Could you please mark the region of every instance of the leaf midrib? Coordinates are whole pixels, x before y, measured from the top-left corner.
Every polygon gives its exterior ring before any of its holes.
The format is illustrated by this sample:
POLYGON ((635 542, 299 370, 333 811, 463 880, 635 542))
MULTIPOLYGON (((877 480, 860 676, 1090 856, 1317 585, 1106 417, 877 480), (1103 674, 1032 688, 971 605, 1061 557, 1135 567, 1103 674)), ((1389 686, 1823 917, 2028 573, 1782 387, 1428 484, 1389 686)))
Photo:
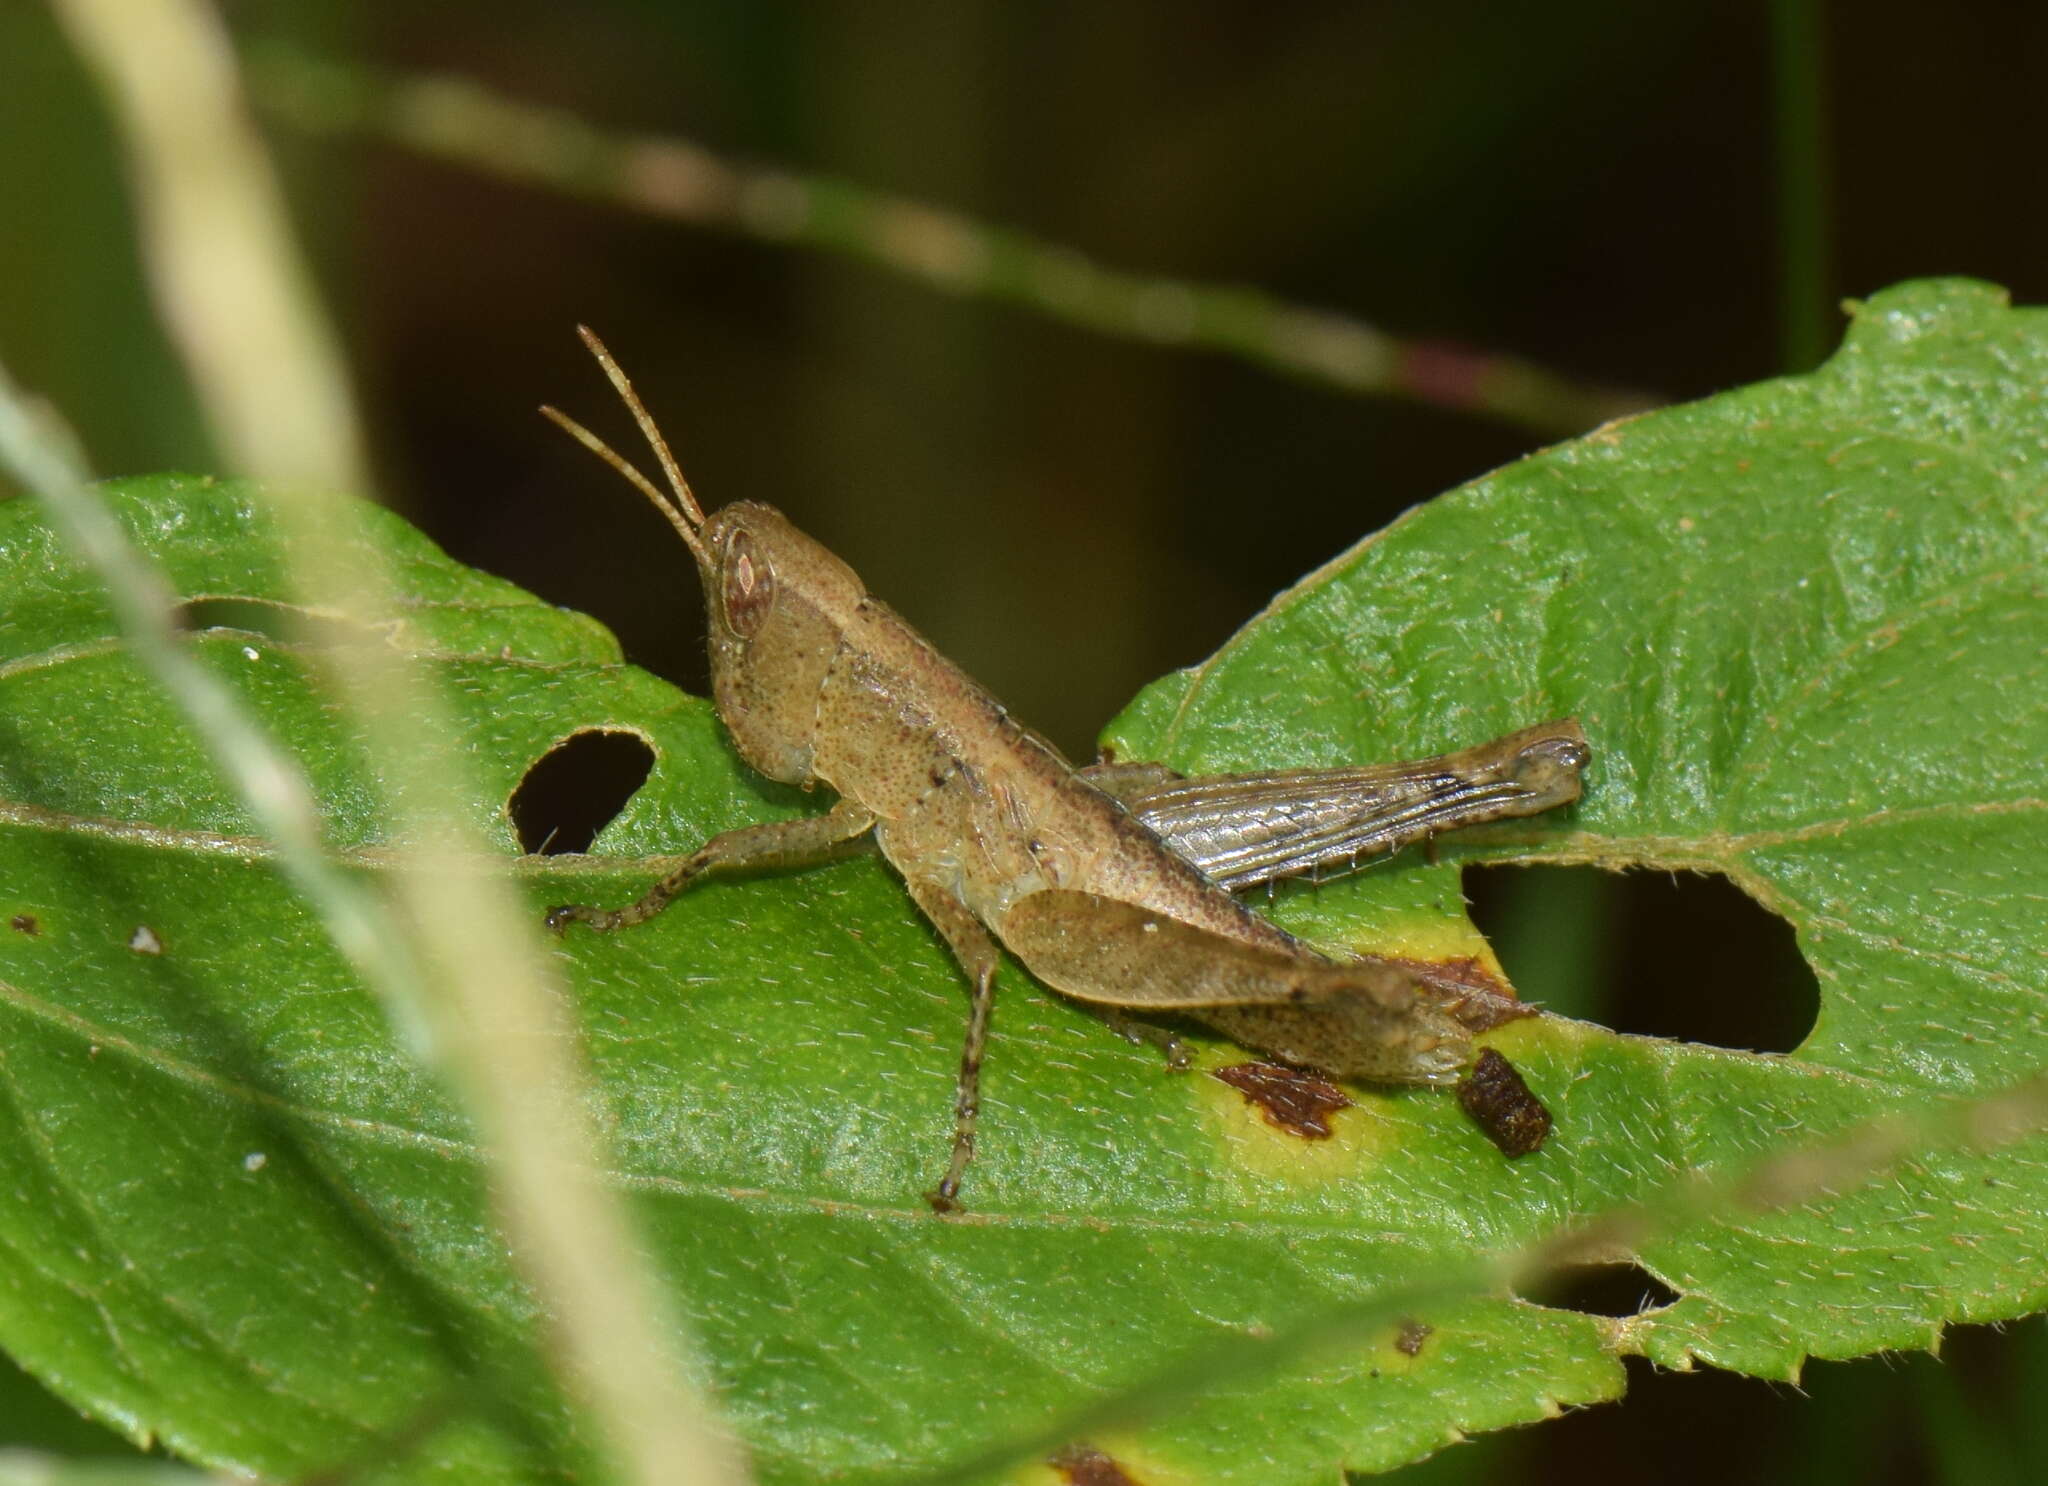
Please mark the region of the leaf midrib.
MULTIPOLYGON (((1353 1219, 1287 1219, 1159 1217, 1142 1213, 967 1211, 940 1221, 923 1205, 900 1207, 637 1172, 606 1164, 600 1174, 623 1189, 662 1196, 723 1201, 754 1211, 766 1209, 869 1221, 895 1221, 923 1227, 933 1222, 1012 1229, 1223 1233, 1285 1239, 1321 1233, 1410 1245, 1424 1255, 1437 1250, 1408 1234, 1389 1231, 1362 1233, 1353 1219)), ((221 1075, 108 1029, 0 978, 0 1003, 74 1037, 81 1045, 117 1055, 172 1080, 242 1106, 364 1140, 482 1167, 488 1158, 476 1143, 397 1124, 305 1105, 221 1075)), ((1892 1095, 1925 1093, 1920 1087, 1814 1063, 1799 1062, 1801 1071, 1841 1084, 1892 1095)), ((1759 1055, 1697 1044, 1670 1044, 1664 1039, 1630 1038, 1663 1046, 1680 1046, 1701 1055, 1751 1060, 1759 1055)))

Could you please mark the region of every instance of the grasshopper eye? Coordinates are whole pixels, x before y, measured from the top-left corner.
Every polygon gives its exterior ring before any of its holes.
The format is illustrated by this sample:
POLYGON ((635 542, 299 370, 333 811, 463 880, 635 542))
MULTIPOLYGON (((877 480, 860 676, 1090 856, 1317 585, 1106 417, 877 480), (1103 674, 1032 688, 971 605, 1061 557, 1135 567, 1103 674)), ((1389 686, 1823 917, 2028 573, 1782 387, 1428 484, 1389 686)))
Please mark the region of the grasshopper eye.
POLYGON ((771 566, 755 552, 754 545, 744 530, 735 530, 727 545, 722 570, 721 601, 728 627, 741 639, 751 638, 759 629, 773 603, 775 586, 771 566))

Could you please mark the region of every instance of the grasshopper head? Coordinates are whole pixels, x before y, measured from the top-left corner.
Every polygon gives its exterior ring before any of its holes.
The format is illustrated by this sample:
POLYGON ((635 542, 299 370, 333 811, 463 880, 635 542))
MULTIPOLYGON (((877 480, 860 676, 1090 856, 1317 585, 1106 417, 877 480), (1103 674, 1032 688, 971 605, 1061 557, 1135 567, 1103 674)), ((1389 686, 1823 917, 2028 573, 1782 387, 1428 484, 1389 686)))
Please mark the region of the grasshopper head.
POLYGON ((693 555, 703 580, 709 617, 714 700, 739 752, 752 767, 774 779, 797 784, 809 780, 819 691, 848 621, 866 596, 854 571, 771 507, 751 501, 734 502, 707 517, 629 381, 596 335, 580 325, 578 332, 634 416, 668 479, 668 495, 594 434, 550 406, 540 411, 616 469, 664 514, 693 555))
POLYGON ((769 505, 740 500, 720 509, 705 523, 702 534, 709 554, 705 572, 714 700, 739 752, 760 772, 784 782, 799 783, 809 780, 820 690, 851 618, 865 599, 865 589, 852 569, 769 505))

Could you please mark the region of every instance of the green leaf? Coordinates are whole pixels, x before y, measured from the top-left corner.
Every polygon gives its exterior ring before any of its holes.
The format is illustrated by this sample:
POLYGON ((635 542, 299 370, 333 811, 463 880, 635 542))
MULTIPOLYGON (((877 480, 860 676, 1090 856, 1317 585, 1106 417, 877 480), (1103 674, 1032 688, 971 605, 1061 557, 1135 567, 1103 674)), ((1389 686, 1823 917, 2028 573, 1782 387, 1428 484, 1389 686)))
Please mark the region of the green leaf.
MULTIPOLYGON (((1203 667, 1147 690, 1108 735, 1121 754, 1207 770, 1414 755, 1576 713, 1596 752, 1579 810, 1275 903, 1276 914, 1326 940, 1448 952, 1471 943, 1454 872, 1460 858, 1657 865, 1725 872, 1793 923, 1823 986, 1822 1025, 1790 1058, 1653 1042, 1547 1016, 1493 1034, 1558 1116, 1550 1145, 1511 1166, 1441 1096, 1357 1090, 1325 1142, 1279 1134, 1206 1072, 1180 1078, 1009 967, 987 1068, 984 1138, 963 1219, 935 1220, 920 1199, 943 1163, 965 996, 956 970, 877 862, 702 886, 642 930, 563 941, 618 1172, 715 1365, 715 1391, 770 1481, 896 1482, 1024 1432, 1204 1347, 1240 1343, 1641 1195, 1683 1168, 1726 1170, 1869 1119, 2004 1085, 2044 1058, 2048 639, 2041 546, 2048 321, 1977 284, 1908 285, 1860 309, 1845 349, 1822 370, 1613 426, 1445 496, 1304 581, 1203 667)), ((404 1475, 563 1476, 588 1460, 538 1358, 532 1308, 491 1235, 469 1130, 285 891, 233 799, 114 637, 105 610, 29 508, 0 505, 0 926, 0 1343, 64 1396, 191 1459, 283 1476, 374 1457, 404 1475)), ((1648 1244, 1639 1259, 1682 1295, 1669 1309, 1617 1320, 1480 1295, 1206 1394, 1168 1418, 1093 1442, 1141 1481, 1309 1482, 1412 1460, 1456 1437, 1621 1393, 1626 1354, 1794 1377, 1803 1358, 1929 1345, 1949 1321, 2019 1316, 2048 1302, 2048 1141, 1926 1158, 1822 1201, 1766 1216, 1735 1210, 1648 1244)), ((594 625, 454 566, 391 518, 365 510, 361 540, 401 556, 406 594, 379 628, 447 688, 479 793, 469 810, 542 904, 624 901, 707 833, 816 805, 753 779, 729 754, 705 706, 624 665, 594 625), (505 799, 556 741, 594 727, 639 732, 656 751, 654 774, 588 858, 514 862, 505 799)), ((318 681, 317 645, 216 629, 191 640, 305 761, 337 852, 373 877, 395 861, 359 738, 318 681)), ((167 478, 111 488, 120 515, 187 595, 285 606, 270 534, 245 490, 167 478)))

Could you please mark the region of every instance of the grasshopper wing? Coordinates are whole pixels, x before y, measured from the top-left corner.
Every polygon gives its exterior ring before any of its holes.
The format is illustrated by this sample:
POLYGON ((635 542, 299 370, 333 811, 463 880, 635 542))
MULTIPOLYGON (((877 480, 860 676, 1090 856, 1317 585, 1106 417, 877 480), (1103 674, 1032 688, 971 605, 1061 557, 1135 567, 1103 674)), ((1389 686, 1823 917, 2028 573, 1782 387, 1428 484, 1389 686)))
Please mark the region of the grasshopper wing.
POLYGON ((1588 748, 1576 721, 1566 720, 1529 728, 1482 745, 1427 759, 1378 766, 1182 778, 1158 766, 1111 766, 1082 771, 1082 776, 1122 801, 1131 814, 1218 885, 1234 891, 1287 876, 1354 869, 1364 857, 1389 853, 1444 831, 1538 813, 1577 800, 1588 748))

